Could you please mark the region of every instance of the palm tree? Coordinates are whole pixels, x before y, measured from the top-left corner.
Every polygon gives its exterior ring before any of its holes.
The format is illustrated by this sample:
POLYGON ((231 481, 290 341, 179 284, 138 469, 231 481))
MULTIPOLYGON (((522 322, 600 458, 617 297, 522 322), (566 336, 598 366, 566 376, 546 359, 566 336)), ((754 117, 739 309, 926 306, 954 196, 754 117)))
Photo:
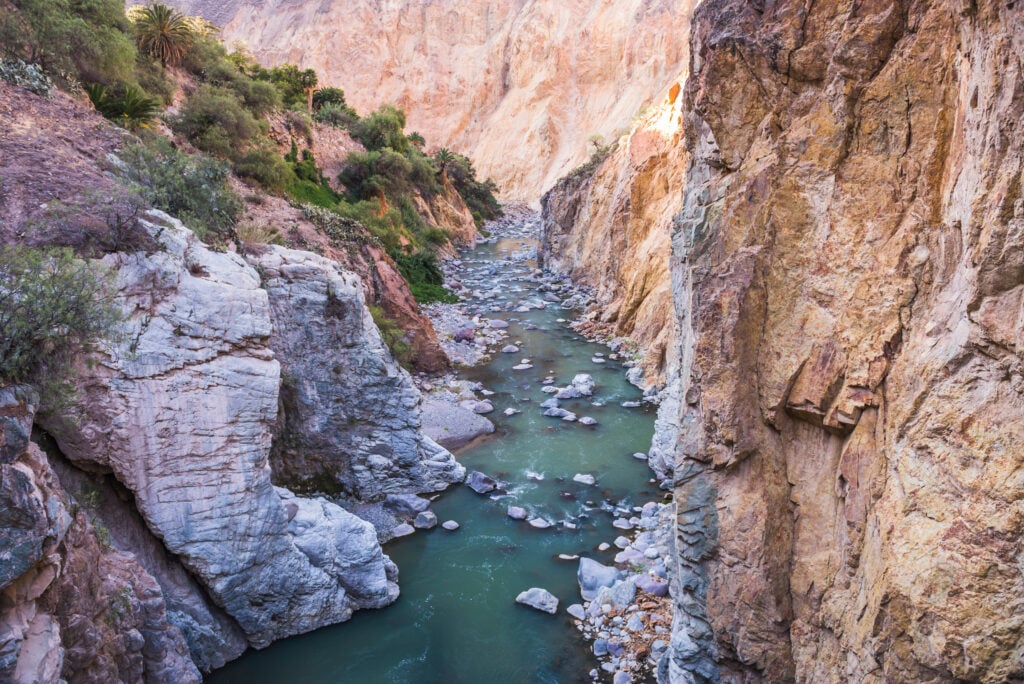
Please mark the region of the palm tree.
POLYGON ((448 181, 447 169, 455 160, 455 155, 447 148, 441 148, 435 155, 435 161, 437 162, 442 178, 442 183, 447 185, 448 181))
POLYGON ((159 60, 164 67, 178 63, 183 58, 192 42, 193 36, 192 28, 186 16, 162 3, 154 3, 148 6, 140 8, 133 15, 139 49, 154 58, 159 60))

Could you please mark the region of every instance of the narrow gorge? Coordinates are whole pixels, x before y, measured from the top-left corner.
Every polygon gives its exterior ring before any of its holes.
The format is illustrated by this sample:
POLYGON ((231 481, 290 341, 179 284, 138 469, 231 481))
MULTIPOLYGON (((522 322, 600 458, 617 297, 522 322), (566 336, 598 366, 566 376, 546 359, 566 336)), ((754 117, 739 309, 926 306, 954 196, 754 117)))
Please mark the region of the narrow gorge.
POLYGON ((0 682, 660 682, 1024 682, 1024 8, 1015 0, 674 0, 447 2, 304 0, 177 0, 145 6, 0 0, 0 682))

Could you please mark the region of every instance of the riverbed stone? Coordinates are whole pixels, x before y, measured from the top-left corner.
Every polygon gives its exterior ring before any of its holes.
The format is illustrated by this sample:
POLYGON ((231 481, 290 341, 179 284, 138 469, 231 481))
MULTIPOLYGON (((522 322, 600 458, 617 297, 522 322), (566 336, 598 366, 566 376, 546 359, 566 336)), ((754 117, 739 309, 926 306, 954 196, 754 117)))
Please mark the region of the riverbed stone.
POLYGON ((580 417, 578 422, 583 425, 592 426, 597 424, 597 420, 592 417, 588 416, 580 417))
POLYGON ((516 598, 516 602, 553 615, 557 612, 559 600, 552 594, 543 588, 533 587, 519 594, 516 598))
POLYGON ((547 529, 553 526, 551 522, 541 517, 537 517, 529 520, 528 522, 530 526, 539 529, 547 529))
POLYGON ((594 485, 596 481, 595 477, 590 474, 584 474, 578 473, 573 476, 573 481, 581 484, 588 485, 594 485))
POLYGON ((503 329, 508 328, 509 324, 506 321, 498 319, 488 319, 488 327, 495 329, 503 329))
POLYGON ((613 567, 606 566, 590 558, 581 557, 577 577, 583 599, 592 600, 597 596, 600 589, 604 587, 611 587, 618 579, 620 575, 619 571, 613 567))
POLYGON ((642 591, 649 593, 655 596, 662 597, 667 596, 669 592, 668 584, 667 582, 649 575, 639 575, 634 580, 635 586, 642 591))
POLYGON ((521 349, 515 345, 507 345, 501 349, 501 353, 518 353, 521 349))
POLYGON ((509 506, 507 509, 507 516, 513 519, 518 520, 525 520, 528 516, 526 509, 518 506, 509 506))
POLYGON ((582 620, 586 620, 586 612, 581 604, 575 603, 567 607, 566 612, 571 616, 577 619, 582 620))
POLYGON ((398 538, 414 534, 415 528, 411 525, 407 523, 403 523, 392 529, 391 534, 392 538, 398 538))
POLYGON ((582 396, 591 396, 596 384, 592 376, 586 373, 581 373, 574 376, 571 382, 571 386, 575 388, 582 396))
POLYGON ((442 523, 442 528, 448 531, 454 531, 459 529, 460 525, 457 521, 453 520, 448 520, 442 523))
POLYGON ((472 471, 467 478, 466 483, 471 489, 479 494, 487 494, 497 489, 497 483, 494 479, 479 471, 472 471))
POLYGON ((427 510, 418 513, 413 522, 413 526, 417 529, 431 529, 438 524, 438 520, 436 514, 431 511, 427 510))

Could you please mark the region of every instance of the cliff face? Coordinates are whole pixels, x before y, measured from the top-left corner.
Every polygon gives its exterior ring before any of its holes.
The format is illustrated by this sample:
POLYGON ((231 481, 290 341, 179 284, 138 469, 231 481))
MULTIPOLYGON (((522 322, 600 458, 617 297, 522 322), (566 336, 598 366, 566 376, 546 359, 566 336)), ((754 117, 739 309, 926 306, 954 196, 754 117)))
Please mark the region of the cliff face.
POLYGON ((223 26, 226 40, 243 40, 263 62, 273 64, 288 61, 318 69, 324 82, 344 87, 348 101, 363 113, 388 100, 407 110, 410 129, 420 131, 431 144, 450 147, 470 156, 482 178, 494 177, 506 200, 535 201, 557 178, 587 159, 587 139, 595 133, 614 138, 652 94, 660 92, 680 73, 686 54, 684 34, 693 0, 629 0, 607 3, 519 0, 497 3, 479 0, 457 3, 380 0, 297 2, 290 0, 176 0, 170 4, 223 26))
POLYGON ((586 316, 611 335, 631 337, 640 352, 641 383, 646 386, 665 385, 668 370, 675 362, 676 339, 669 272, 672 222, 681 200, 686 157, 682 137, 680 85, 672 86, 663 102, 641 118, 629 133, 614 143, 612 149, 557 183, 543 198, 539 259, 541 266, 572 275, 573 280, 593 287, 598 304, 586 316))
POLYGON ((679 532, 676 632, 662 681, 899 681, 1006 681, 1024 677, 1024 572, 1019 562, 1024 535, 1022 309, 1024 294, 1024 206, 1021 183, 1024 148, 1024 14, 1010 2, 764 2, 708 0, 693 14, 691 77, 685 89, 686 191, 674 244, 673 287, 681 333, 682 425, 675 474, 679 532))
POLYGON ((386 493, 434 492, 464 478, 465 471, 450 454, 422 434, 419 411, 420 396, 409 376, 389 354, 362 299, 359 279, 325 258, 307 252, 275 248, 250 259, 261 274, 269 300, 273 331, 269 344, 282 365, 281 413, 272 456, 275 480, 289 486, 331 493, 340 493, 357 500, 372 500, 386 493))
POLYGON ((114 253, 104 257, 126 318, 124 334, 111 341, 92 366, 81 368, 75 397, 61 414, 35 413, 28 394, 7 388, 0 396, 0 675, 18 682, 199 681, 199 671, 220 666, 247 648, 347 619, 356 609, 382 607, 397 598, 397 569, 382 551, 374 526, 325 499, 301 498, 270 480, 306 485, 332 482, 355 500, 395 493, 437 491, 465 474, 449 453, 420 434, 418 395, 409 376, 390 356, 365 305, 359 280, 323 256, 270 246, 249 265, 238 255, 209 250, 175 219, 153 211, 142 224, 158 246, 151 253, 114 253), (45 429, 46 454, 29 437, 33 424, 45 429))

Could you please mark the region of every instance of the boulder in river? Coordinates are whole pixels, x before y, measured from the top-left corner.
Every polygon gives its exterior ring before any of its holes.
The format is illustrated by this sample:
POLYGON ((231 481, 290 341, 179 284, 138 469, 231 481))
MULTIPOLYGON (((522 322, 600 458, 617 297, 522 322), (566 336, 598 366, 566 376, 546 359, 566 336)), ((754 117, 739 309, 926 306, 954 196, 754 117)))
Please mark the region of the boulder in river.
POLYGON ((530 526, 539 529, 546 529, 552 527, 552 523, 547 520, 543 518, 538 517, 529 520, 528 522, 530 526))
POLYGON ((451 402, 429 397, 422 402, 422 418, 423 432, 440 445, 448 449, 455 449, 465 445, 477 437, 494 432, 494 425, 489 419, 451 402))
POLYGON ((597 420, 589 416, 586 416, 579 418, 579 423, 583 425, 592 426, 597 424, 597 420))
POLYGON ((507 515, 511 518, 517 520, 525 520, 528 516, 526 509, 518 506, 509 506, 507 509, 507 515))
POLYGON ((578 473, 573 476, 573 481, 579 483, 586 485, 594 485, 596 481, 595 477, 590 474, 582 474, 578 473))
POLYGON ((430 506, 430 501, 413 494, 388 494, 385 499, 383 504, 384 508, 390 511, 400 517, 411 517, 422 511, 424 511, 430 506))
POLYGON ((516 598, 516 602, 550 614, 556 614, 558 606, 558 599, 552 594, 546 590, 541 588, 533 587, 519 594, 516 598))
POLYGON ((413 522, 413 526, 417 529, 431 529, 437 525, 438 521, 437 516, 431 511, 427 510, 418 513, 413 522))
POLYGON ((393 538, 397 538, 407 536, 412 534, 415 532, 415 528, 411 525, 407 523, 403 523, 393 528, 391 534, 393 538))
POLYGON ((606 566, 590 558, 581 557, 577 577, 583 599, 591 600, 595 598, 602 587, 611 587, 619 577, 619 571, 613 567, 606 566))
POLYGON ((454 520, 447 520, 441 525, 444 530, 450 531, 454 531, 460 528, 460 524, 454 520))
POLYGON ((467 476, 466 484, 474 491, 480 494, 486 494, 494 491, 497 487, 497 482, 492 478, 479 471, 473 471, 467 476))
POLYGON ((520 350, 520 348, 514 345, 507 345, 501 349, 501 353, 518 353, 520 350))
POLYGON ((571 386, 575 388, 582 396, 592 396, 595 385, 595 382, 592 376, 586 373, 581 373, 576 375, 575 375, 571 382, 571 386))
POLYGON ((488 326, 493 329, 503 329, 508 328, 509 324, 506 321, 498 319, 489 319, 488 322, 488 326))
POLYGON ((658 578, 653 577, 649 575, 640 575, 635 578, 634 583, 638 589, 645 592, 660 597, 668 596, 668 583, 658 578))

